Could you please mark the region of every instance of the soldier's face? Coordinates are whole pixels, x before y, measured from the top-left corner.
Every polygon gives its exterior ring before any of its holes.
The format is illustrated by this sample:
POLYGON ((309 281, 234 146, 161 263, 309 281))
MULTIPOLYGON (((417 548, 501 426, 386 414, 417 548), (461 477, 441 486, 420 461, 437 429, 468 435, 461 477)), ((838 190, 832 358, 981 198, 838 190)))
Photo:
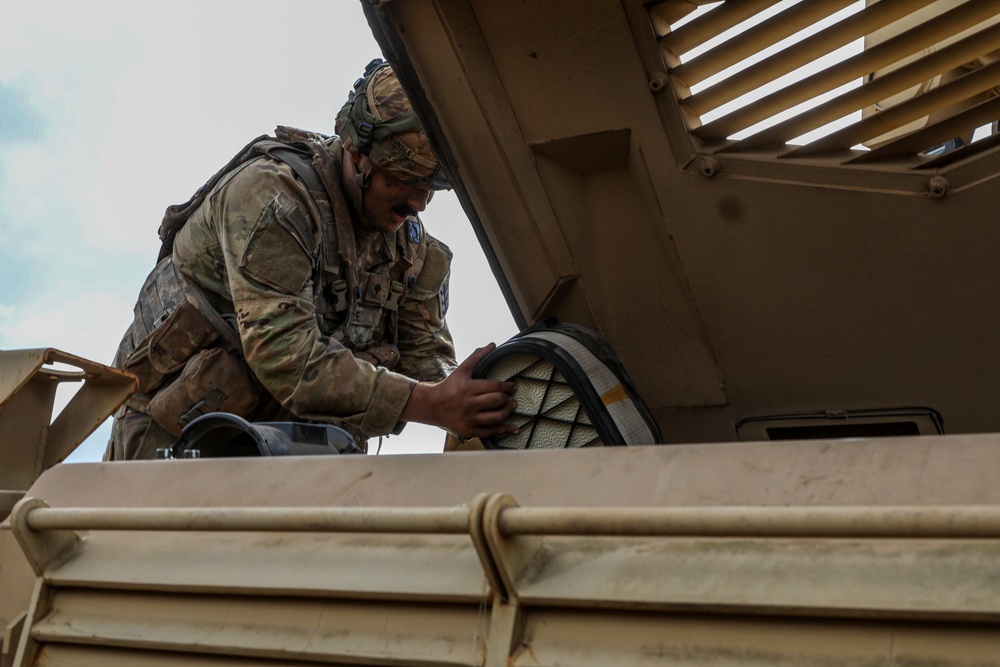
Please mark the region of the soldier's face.
MULTIPOLYGON (((364 191, 363 202, 363 210, 365 221, 376 230, 387 233, 395 233, 408 218, 424 210, 433 193, 428 190, 404 183, 385 169, 374 169, 371 174, 368 188, 364 191)), ((359 156, 358 168, 363 171, 371 166, 366 156, 359 156)))

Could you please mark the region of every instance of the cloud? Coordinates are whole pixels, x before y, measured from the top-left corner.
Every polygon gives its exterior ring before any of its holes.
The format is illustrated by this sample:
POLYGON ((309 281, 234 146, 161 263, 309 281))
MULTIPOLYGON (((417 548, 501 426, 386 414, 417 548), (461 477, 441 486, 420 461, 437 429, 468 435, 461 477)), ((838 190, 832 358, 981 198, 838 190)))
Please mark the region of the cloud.
POLYGON ((5 309, 22 304, 29 298, 37 282, 38 273, 30 260, 12 248, 0 246, 0 285, 3 289, 0 293, 0 322, 4 317, 5 309))
POLYGON ((110 363, 123 333, 131 321, 134 295, 126 297, 116 293, 103 293, 72 289, 71 285, 65 284, 65 293, 59 293, 18 306, 0 305, 0 349, 27 349, 52 347, 105 364, 110 363))
POLYGON ((44 123, 39 111, 30 101, 27 91, 0 83, 0 140, 8 141, 15 140, 36 140, 41 135, 44 123))
MULTIPOLYGON (((73 24, 62 11, 51 21, 39 11, 19 6, 11 21, 0 28, 4 57, 0 61, 0 202, 0 301, 9 311, 0 311, 0 347, 62 347, 79 354, 78 344, 99 352, 97 359, 107 359, 113 346, 106 339, 101 347, 89 341, 94 335, 78 328, 82 321, 101 320, 74 304, 81 295, 111 293, 129 281, 142 283, 144 258, 121 257, 111 261, 97 252, 104 240, 95 219, 111 210, 119 214, 113 202, 97 211, 87 197, 100 170, 104 137, 115 122, 117 103, 115 89, 130 68, 141 61, 143 45, 136 34, 124 28, 88 29, 83 21, 73 24), (66 337, 67 330, 83 334, 77 337, 66 337), (59 319, 72 312, 72 321, 59 319)), ((114 305, 131 312, 131 305, 121 300, 114 305)))

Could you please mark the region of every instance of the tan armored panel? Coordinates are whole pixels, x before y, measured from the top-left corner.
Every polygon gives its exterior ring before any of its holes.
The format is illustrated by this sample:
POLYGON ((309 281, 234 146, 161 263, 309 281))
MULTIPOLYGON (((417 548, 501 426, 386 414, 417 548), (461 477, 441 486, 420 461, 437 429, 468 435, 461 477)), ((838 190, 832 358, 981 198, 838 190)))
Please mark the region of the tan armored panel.
POLYGON ((304 457, 142 461, 58 466, 44 474, 10 518, 18 542, 0 540, 0 623, 7 627, 6 665, 381 665, 747 665, 915 664, 1000 665, 1000 602, 994 591, 1000 572, 1000 490, 993 477, 1000 455, 995 435, 842 442, 775 442, 383 457, 304 457))
POLYGON ((994 255, 1000 232, 994 223, 1000 152, 988 126, 1000 116, 1000 65, 989 60, 1000 44, 997 3, 922 0, 698 3, 679 1, 500 3, 472 0, 442 3, 415 1, 372 4, 369 19, 425 118, 516 315, 526 325, 550 316, 596 329, 612 343, 657 419, 667 443, 735 440, 753 431, 737 427, 748 420, 828 422, 835 431, 845 416, 854 435, 876 435, 887 418, 902 432, 983 432, 1000 428, 993 397, 1000 388, 1000 358, 992 351, 1000 330, 994 255), (979 128, 982 140, 939 156, 926 151, 979 128), (897 103, 874 115, 861 112, 890 100, 897 103), (924 416, 914 420, 892 417, 915 409, 924 416))

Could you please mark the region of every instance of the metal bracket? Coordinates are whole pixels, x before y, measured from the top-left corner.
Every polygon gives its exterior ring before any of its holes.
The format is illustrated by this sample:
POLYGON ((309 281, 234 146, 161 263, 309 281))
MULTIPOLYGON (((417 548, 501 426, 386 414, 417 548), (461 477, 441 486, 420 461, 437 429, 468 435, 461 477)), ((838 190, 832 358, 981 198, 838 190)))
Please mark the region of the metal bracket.
POLYGON ((25 491, 44 470, 62 461, 134 392, 138 382, 130 374, 50 348, 28 350, 0 351, 0 488, 12 491, 25 491), (83 382, 82 386, 59 414, 52 420, 55 392, 58 385, 64 382, 83 382), (70 371, 47 367, 55 362, 75 367, 80 370, 70 371))
POLYGON ((28 497, 21 500, 15 506, 11 516, 11 529, 15 537, 36 575, 41 577, 47 568, 55 562, 60 561, 78 549, 82 543, 78 535, 70 530, 49 530, 37 531, 31 528, 29 519, 32 510, 50 507, 42 499, 28 497))
POLYGON ((508 603, 496 596, 493 603, 484 667, 508 667, 512 662, 511 657, 513 653, 515 643, 522 635, 524 617, 520 605, 516 603, 508 603))
POLYGON ((484 667, 506 667, 509 663, 515 642, 523 630, 523 613, 517 599, 515 586, 518 576, 540 547, 541 538, 520 536, 515 540, 501 535, 498 523, 499 516, 505 508, 518 506, 513 498, 505 494, 484 494, 477 495, 471 506, 469 516, 469 532, 474 544, 489 585, 494 592, 486 656, 484 667))
POLYGON ((27 611, 20 613, 16 618, 7 625, 3 632, 2 645, 2 652, 0 652, 0 667, 12 667, 15 654, 17 649, 27 616, 27 611))
POLYGON ((509 537, 502 534, 499 524, 500 516, 505 509, 520 506, 511 496, 504 494, 494 494, 486 501, 482 524, 486 542, 489 548, 493 563, 500 576, 502 587, 496 590, 505 602, 517 603, 517 582, 541 547, 543 541, 538 536, 525 536, 509 537))
POLYGON ((481 493, 474 498, 469 509, 469 519, 468 530, 488 584, 491 589, 499 596, 506 599, 506 590, 493 556, 484 529, 484 517, 486 505, 493 495, 486 493, 481 493))

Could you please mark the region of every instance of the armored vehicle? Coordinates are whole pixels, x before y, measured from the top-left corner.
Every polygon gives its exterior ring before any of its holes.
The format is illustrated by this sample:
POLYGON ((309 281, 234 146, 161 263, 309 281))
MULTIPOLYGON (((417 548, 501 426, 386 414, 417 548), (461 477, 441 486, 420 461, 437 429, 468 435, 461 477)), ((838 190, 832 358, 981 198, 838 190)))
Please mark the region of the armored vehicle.
MULTIPOLYGON (((132 390, 129 376, 51 350, 5 354, 0 415, 1 510, 13 510, 0 534, 0 608, 4 667, 11 665, 768 665, 996 665, 1000 663, 1000 439, 997 277, 996 177, 1000 171, 1000 4, 992 0, 611 1, 365 0, 370 26, 414 102, 485 250, 519 327, 555 320, 596 330, 616 354, 661 433, 657 446, 618 446, 400 456, 240 457, 54 466, 132 390), (50 385, 70 378, 85 382, 80 398, 49 424, 50 385), (52 370, 53 360, 77 365, 77 371, 52 370)), ((602 392, 609 407, 623 392, 602 392)))

